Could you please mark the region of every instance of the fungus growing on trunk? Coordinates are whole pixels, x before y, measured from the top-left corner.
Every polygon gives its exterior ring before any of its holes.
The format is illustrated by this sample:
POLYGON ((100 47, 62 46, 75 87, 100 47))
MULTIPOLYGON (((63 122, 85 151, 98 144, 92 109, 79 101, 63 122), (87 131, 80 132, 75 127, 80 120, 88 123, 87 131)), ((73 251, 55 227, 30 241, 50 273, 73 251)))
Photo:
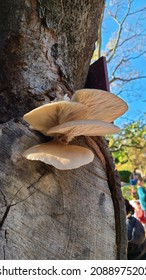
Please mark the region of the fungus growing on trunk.
POLYGON ((77 90, 74 94, 71 100, 72 101, 74 102, 78 102, 87 106, 88 108, 88 114, 87 119, 101 120, 102 121, 111 122, 115 120, 117 118, 122 115, 127 111, 128 107, 125 101, 113 94, 102 90, 90 89, 80 89, 82 90, 77 90))
POLYGON ((76 120, 84 119, 84 115, 85 117, 87 113, 87 109, 86 106, 80 103, 67 101, 60 101, 58 102, 57 102, 46 104, 35 109, 29 112, 24 115, 24 120, 28 122, 34 130, 40 131, 42 134, 47 135, 47 133, 48 129, 55 126, 69 121, 76 120))
POLYGON ((108 134, 113 134, 119 132, 119 128, 113 124, 111 122, 124 113, 128 108, 126 103, 121 99, 113 94, 111 94, 101 90, 91 89, 83 89, 75 92, 75 93, 70 101, 62 101, 44 105, 24 115, 24 119, 30 124, 33 129, 38 131, 47 136, 51 136, 56 138, 56 141, 52 141, 47 143, 38 145, 31 148, 24 152, 23 156, 31 160, 39 160, 52 165, 61 170, 73 169, 89 163, 93 160, 94 156, 90 149, 79 146, 67 145, 74 137, 83 135, 86 136, 102 136, 108 134))
POLYGON ((63 170, 73 169, 78 168, 83 165, 87 164, 93 161, 94 157, 94 155, 92 151, 87 148, 79 146, 71 145, 66 145, 55 141, 51 141, 49 142, 31 147, 31 148, 24 152, 23 156, 30 160, 39 160, 47 164, 48 164, 52 165, 58 169, 63 170))
POLYGON ((86 136, 103 136, 108 134, 112 134, 116 133, 120 131, 119 127, 115 126, 114 124, 101 121, 91 120, 76 120, 78 121, 73 121, 67 122, 57 126, 51 128, 47 131, 47 135, 54 136, 58 136, 58 139, 63 140, 62 134, 63 135, 67 138, 64 138, 64 141, 68 143, 74 138, 74 137, 83 135, 86 136))

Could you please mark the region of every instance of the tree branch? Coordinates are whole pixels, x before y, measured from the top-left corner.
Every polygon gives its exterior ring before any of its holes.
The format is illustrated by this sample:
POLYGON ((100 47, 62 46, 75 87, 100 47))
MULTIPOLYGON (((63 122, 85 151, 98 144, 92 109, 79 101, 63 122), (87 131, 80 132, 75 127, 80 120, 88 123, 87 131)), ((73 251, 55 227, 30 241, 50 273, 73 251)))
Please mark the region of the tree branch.
POLYGON ((141 79, 145 79, 146 78, 145 74, 144 76, 133 77, 129 78, 114 77, 112 77, 112 78, 109 82, 110 84, 114 82, 115 81, 129 82, 133 81, 134 80, 141 79))
POLYGON ((117 70, 125 60, 122 58, 117 65, 112 73, 112 75, 110 76, 114 77, 114 75, 117 70))
POLYGON ((107 63, 109 63, 113 57, 115 55, 116 51, 121 35, 123 28, 124 23, 130 11, 131 7, 131 1, 128 1, 128 8, 126 13, 121 23, 119 22, 117 18, 113 15, 111 13, 111 17, 115 20, 114 21, 118 23, 119 27, 118 33, 116 39, 116 41, 114 47, 110 56, 107 60, 107 63))
POLYGON ((115 67, 115 68, 112 73, 111 75, 114 79, 115 78, 114 74, 115 76, 115 73, 122 64, 123 63, 130 62, 128 61, 133 60, 139 58, 145 54, 146 52, 145 50, 144 52, 143 52, 138 55, 134 57, 130 57, 126 59, 124 58, 122 58, 119 62, 115 67))
POLYGON ((124 62, 128 62, 128 61, 136 59, 144 55, 145 53, 146 55, 146 51, 143 51, 143 52, 134 57, 135 56, 131 57, 127 58, 128 59, 123 59, 124 62))
POLYGON ((116 145, 115 148, 117 149, 112 149, 114 150, 110 149, 111 152, 115 152, 120 151, 122 147, 134 148, 139 149, 143 149, 143 147, 141 146, 129 144, 121 144, 117 147, 116 145))
MULTIPOLYGON (((134 38, 139 37, 143 36, 142 35, 142 32, 138 34, 134 34, 129 37, 128 37, 121 42, 117 47, 118 49, 120 47, 128 41, 129 41, 134 38)), ((145 35, 145 34, 144 33, 144 35, 145 35)))
POLYGON ((146 9, 146 7, 143 7, 143 8, 133 12, 129 13, 129 16, 133 15, 137 13, 144 12, 146 9))

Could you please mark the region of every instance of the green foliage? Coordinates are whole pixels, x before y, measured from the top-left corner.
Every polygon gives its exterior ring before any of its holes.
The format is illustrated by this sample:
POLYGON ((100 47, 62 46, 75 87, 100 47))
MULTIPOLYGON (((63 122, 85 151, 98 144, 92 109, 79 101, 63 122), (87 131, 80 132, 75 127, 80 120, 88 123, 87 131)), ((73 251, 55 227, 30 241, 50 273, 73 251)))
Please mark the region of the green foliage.
POLYGON ((121 188, 122 194, 124 198, 130 200, 128 201, 133 200, 133 198, 132 194, 131 189, 135 190, 136 194, 137 192, 137 187, 135 186, 127 185, 129 186, 124 186, 121 188))
MULTIPOLYGON (((122 194, 124 198, 129 200, 133 200, 133 198, 131 190, 133 189, 135 191, 136 197, 134 198, 138 199, 137 187, 136 186, 126 185, 121 188, 122 194)), ((145 187, 146 189, 146 185, 145 183, 145 187)))
POLYGON ((139 168, 145 173, 146 171, 146 129, 145 122, 143 119, 139 119, 141 120, 135 121, 125 125, 118 135, 110 136, 107 138, 110 140, 109 145, 110 149, 115 160, 115 162, 117 166, 117 168, 122 165, 128 162, 131 167, 132 165, 132 169, 139 168))
POLYGON ((119 175, 122 182, 129 183, 129 178, 131 174, 131 172, 127 170, 121 170, 120 172, 119 170, 119 175))

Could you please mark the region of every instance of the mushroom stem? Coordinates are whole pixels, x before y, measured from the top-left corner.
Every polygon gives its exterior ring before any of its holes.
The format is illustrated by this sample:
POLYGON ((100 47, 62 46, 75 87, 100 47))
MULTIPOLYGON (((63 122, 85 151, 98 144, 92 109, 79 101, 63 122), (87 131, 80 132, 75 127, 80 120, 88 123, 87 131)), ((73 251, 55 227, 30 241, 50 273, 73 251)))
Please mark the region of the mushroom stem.
POLYGON ((61 134, 56 137, 56 140, 61 143, 67 145, 68 145, 68 143, 72 141, 74 137, 71 132, 67 134, 61 134))

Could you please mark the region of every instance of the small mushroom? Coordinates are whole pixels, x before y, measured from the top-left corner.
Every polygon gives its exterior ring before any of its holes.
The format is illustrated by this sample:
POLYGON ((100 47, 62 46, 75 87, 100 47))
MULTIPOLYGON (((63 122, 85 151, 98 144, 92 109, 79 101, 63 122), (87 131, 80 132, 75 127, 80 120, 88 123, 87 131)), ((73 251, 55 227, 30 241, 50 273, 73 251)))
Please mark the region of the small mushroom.
POLYGON ((78 120, 82 119, 86 116, 87 112, 86 106, 80 103, 64 101, 59 101, 61 102, 57 102, 46 104, 35 109, 31 111, 24 115, 24 120, 28 122, 34 130, 40 131, 42 134, 47 135, 47 133, 48 129, 55 126, 63 123, 66 122, 74 120, 78 120))
POLYGON ((125 101, 122 100, 122 99, 115 95, 102 90, 90 89, 80 89, 82 90, 77 90, 74 94, 71 100, 71 101, 76 102, 78 102, 87 106, 88 108, 88 114, 87 119, 100 120, 102 121, 111 122, 123 114, 127 111, 128 107, 125 101))
POLYGON ((38 160, 44 162, 44 163, 52 165, 58 169, 63 170, 74 169, 87 164, 93 161, 94 157, 94 155, 91 150, 88 149, 80 146, 70 145, 66 145, 53 141, 34 146, 25 151, 23 154, 24 157, 30 160, 38 160))
POLYGON ((101 121, 91 120, 80 120, 78 121, 73 121, 67 122, 57 126, 51 128, 47 131, 47 135, 54 136, 56 135, 61 141, 67 142, 67 143, 71 141, 74 137, 82 135, 87 136, 103 136, 107 134, 112 134, 116 133, 120 131, 119 127, 118 127, 115 125, 114 124, 101 121), (60 137, 60 135, 63 135, 63 137, 60 137))

